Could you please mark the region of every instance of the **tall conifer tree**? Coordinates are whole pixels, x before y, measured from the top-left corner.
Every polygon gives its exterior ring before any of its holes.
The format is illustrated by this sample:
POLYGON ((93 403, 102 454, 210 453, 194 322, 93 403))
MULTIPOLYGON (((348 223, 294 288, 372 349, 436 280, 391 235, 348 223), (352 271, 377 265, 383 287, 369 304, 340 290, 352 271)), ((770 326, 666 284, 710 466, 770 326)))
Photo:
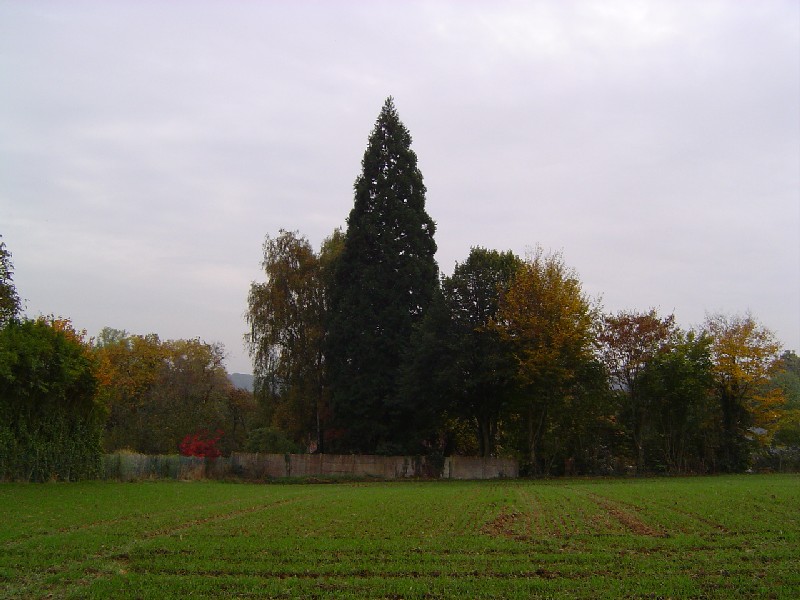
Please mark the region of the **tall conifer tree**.
POLYGON ((397 391, 400 362, 409 345, 412 329, 425 313, 438 283, 438 268, 435 261, 434 223, 425 210, 425 188, 415 153, 411 149, 411 135, 400 120, 391 97, 386 100, 371 134, 362 162, 362 172, 355 182, 355 202, 349 216, 343 251, 337 262, 332 284, 327 358, 329 362, 334 413, 340 428, 340 438, 334 442, 340 450, 364 452, 394 453, 405 449, 401 433, 405 428, 403 421, 413 417, 397 391))

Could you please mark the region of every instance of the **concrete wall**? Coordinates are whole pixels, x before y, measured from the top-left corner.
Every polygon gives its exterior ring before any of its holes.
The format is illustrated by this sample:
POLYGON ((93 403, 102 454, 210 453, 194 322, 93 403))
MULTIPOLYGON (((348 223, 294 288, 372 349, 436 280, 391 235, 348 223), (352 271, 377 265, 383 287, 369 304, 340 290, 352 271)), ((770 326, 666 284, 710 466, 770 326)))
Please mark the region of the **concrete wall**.
POLYGON ((514 459, 467 457, 423 457, 360 455, 252 454, 234 453, 230 457, 207 461, 201 458, 174 456, 153 456, 124 453, 104 456, 104 478, 122 481, 155 478, 192 479, 221 479, 232 477, 258 481, 289 477, 351 477, 383 479, 388 480, 410 478, 441 479, 475 479, 514 478, 518 476, 518 465, 514 459))
POLYGON ((334 455, 326 454, 304 455, 297 454, 277 455, 238 454, 231 455, 230 464, 232 471, 246 478, 338 476, 371 477, 385 479, 419 478, 446 479, 473 479, 514 478, 518 476, 518 465, 515 459, 468 457, 449 457, 445 458, 427 457, 361 455, 334 455))
POLYGON ((518 462, 514 459, 506 458, 488 458, 455 456, 446 458, 442 478, 457 479, 482 479, 505 478, 515 478, 519 476, 518 462))

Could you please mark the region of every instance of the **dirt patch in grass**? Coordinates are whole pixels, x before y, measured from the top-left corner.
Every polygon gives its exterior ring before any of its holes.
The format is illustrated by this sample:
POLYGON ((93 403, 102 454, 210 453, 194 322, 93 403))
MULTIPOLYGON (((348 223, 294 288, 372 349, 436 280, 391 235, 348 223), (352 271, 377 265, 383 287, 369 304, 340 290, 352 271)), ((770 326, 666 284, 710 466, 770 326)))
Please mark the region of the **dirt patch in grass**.
POLYGON ((630 507, 625 507, 606 498, 595 494, 588 494, 588 496, 596 505, 602 509, 612 518, 618 522, 629 531, 637 535, 662 538, 669 537, 668 533, 662 529, 653 527, 641 520, 630 507))
POLYGON ((524 521, 524 515, 518 511, 504 507, 498 515, 483 525, 481 529, 481 533, 494 537, 501 537, 523 541, 530 539, 529 535, 523 535, 518 532, 518 524, 524 521))

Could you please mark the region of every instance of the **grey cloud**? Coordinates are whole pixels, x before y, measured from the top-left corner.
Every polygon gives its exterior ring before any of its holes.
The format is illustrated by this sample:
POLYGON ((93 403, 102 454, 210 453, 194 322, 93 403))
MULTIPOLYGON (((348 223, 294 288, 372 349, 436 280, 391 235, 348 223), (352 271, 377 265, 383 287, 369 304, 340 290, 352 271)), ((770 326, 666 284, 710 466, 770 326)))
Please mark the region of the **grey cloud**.
POLYGON ((283 228, 301 230, 316 245, 346 219, 366 140, 385 95, 392 94, 411 133, 428 189, 428 210, 438 224, 439 263, 446 273, 476 244, 521 252, 534 243, 563 251, 592 293, 603 294, 607 309, 660 307, 692 326, 709 310, 752 311, 790 347, 800 349, 800 254, 797 249, 800 217, 800 7, 778 0, 759 3, 707 2, 409 2, 180 3, 8 2, 0 6, 0 80, 13 82, 0 100, 0 230, 14 255, 20 293, 29 299, 29 310, 65 314, 93 333, 106 325, 171 337, 201 337, 227 345, 231 370, 250 370, 241 342, 247 287, 258 278, 262 237, 283 228))

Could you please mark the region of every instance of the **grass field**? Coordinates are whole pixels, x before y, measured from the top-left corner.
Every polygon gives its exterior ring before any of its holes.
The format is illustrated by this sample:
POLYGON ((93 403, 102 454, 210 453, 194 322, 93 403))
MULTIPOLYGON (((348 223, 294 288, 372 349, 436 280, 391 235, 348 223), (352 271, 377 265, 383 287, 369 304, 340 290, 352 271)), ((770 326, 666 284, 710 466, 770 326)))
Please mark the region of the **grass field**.
POLYGON ((800 598, 800 475, 742 476, 670 479, 302 484, 233 484, 202 482, 22 484, 0 484, 0 597, 132 598, 237 597, 445 598, 616 597, 657 598, 800 598))

